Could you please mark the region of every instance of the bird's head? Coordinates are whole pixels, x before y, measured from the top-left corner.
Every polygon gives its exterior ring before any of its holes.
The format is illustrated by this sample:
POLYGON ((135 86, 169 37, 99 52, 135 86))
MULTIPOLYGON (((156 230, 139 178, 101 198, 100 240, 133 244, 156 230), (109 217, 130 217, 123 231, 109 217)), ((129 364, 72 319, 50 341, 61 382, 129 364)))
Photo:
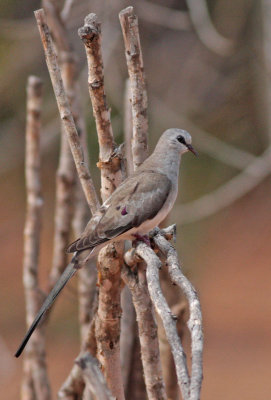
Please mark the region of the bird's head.
POLYGON ((167 147, 168 146, 175 149, 181 153, 179 154, 182 154, 188 151, 191 151, 194 155, 198 155, 196 151, 193 147, 191 143, 192 143, 192 139, 190 134, 186 131, 181 129, 176 128, 173 128, 166 130, 163 134, 160 139, 165 147, 165 151, 167 147))

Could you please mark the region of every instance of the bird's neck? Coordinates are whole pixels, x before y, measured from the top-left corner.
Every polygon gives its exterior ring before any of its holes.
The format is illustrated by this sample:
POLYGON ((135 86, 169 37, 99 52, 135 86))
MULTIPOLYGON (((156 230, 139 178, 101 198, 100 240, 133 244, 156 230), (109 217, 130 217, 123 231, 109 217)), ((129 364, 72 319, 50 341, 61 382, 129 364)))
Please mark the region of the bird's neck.
POLYGON ((172 182, 172 183, 177 184, 179 175, 179 171, 181 156, 178 152, 171 149, 164 149, 163 152, 158 152, 154 151, 154 153, 143 163, 141 167, 145 169, 151 169, 161 173, 167 176, 172 182))

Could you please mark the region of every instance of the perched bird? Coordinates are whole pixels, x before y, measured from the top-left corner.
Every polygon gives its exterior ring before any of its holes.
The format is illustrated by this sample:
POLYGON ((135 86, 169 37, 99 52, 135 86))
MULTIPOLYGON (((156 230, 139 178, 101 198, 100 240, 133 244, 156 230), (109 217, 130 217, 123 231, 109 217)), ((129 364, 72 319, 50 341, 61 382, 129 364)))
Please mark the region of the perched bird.
POLYGON ((46 299, 14 356, 19 357, 28 341, 44 314, 50 307, 59 293, 81 265, 85 263, 105 245, 112 241, 118 240, 131 240, 135 239, 148 241, 147 233, 161 222, 168 214, 172 208, 176 199, 178 191, 178 180, 181 155, 189 150, 196 155, 198 155, 191 144, 192 140, 190 134, 182 129, 167 129, 160 138, 154 151, 131 176, 124 180, 121 184, 103 204, 97 212, 92 216, 80 238, 75 241, 68 247, 67 251, 74 254, 71 262, 66 268, 58 281, 46 299))

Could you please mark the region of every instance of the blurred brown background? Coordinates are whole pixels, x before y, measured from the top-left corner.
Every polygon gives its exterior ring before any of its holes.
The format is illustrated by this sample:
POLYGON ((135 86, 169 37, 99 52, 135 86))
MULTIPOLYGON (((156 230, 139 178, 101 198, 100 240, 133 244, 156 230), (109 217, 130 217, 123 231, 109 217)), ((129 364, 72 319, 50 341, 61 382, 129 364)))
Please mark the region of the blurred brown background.
MULTIPOLYGON (((77 35, 77 30, 88 12, 96 12, 102 22, 106 86, 108 101, 112 108, 113 125, 116 138, 119 143, 123 140, 123 94, 127 73, 118 13, 124 6, 133 5, 139 17, 141 39, 148 84, 151 149, 163 130, 169 127, 181 127, 191 132, 195 146, 201 155, 198 159, 188 154, 182 161, 180 194, 170 221, 178 223, 178 247, 185 270, 198 290, 202 304, 205 334, 203 400, 225 399, 267 400, 270 396, 271 385, 270 376, 271 334, 270 309, 270 244, 271 222, 270 205, 271 139, 270 100, 271 40, 271 0, 174 0, 138 1, 75 0, 68 21, 71 40, 80 61, 80 77, 82 97, 88 129, 91 167, 98 187, 100 178, 96 167, 98 147, 87 88, 86 61, 82 44, 77 35)), ((15 399, 19 397, 21 361, 13 359, 13 354, 25 330, 22 278, 22 241, 25 207, 24 175, 25 87, 27 76, 33 73, 44 79, 43 129, 42 136, 44 213, 40 273, 41 282, 45 284, 51 261, 55 180, 59 140, 59 125, 58 114, 33 13, 40 5, 39 1, 1 0, 0 55, 1 59, 0 104, 1 133, 0 140, 1 221, 0 318, 0 384, 6 399, 15 399)), ((47 329, 49 372, 55 393, 67 374, 79 348, 75 278, 58 301, 47 329)))

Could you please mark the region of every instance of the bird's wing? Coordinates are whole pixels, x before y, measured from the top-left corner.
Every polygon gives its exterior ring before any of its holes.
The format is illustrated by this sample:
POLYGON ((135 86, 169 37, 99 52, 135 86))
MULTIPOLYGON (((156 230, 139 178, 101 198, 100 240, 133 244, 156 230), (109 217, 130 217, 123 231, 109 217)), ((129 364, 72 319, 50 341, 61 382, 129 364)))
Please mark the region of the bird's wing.
POLYGON ((79 251, 94 247, 100 244, 116 237, 135 227, 139 227, 143 222, 154 218, 163 206, 168 197, 172 186, 171 182, 166 175, 151 171, 145 171, 138 174, 133 175, 117 188, 110 198, 106 201, 102 207, 102 215, 97 224, 95 224, 90 221, 81 237, 68 248, 69 252, 79 251))

